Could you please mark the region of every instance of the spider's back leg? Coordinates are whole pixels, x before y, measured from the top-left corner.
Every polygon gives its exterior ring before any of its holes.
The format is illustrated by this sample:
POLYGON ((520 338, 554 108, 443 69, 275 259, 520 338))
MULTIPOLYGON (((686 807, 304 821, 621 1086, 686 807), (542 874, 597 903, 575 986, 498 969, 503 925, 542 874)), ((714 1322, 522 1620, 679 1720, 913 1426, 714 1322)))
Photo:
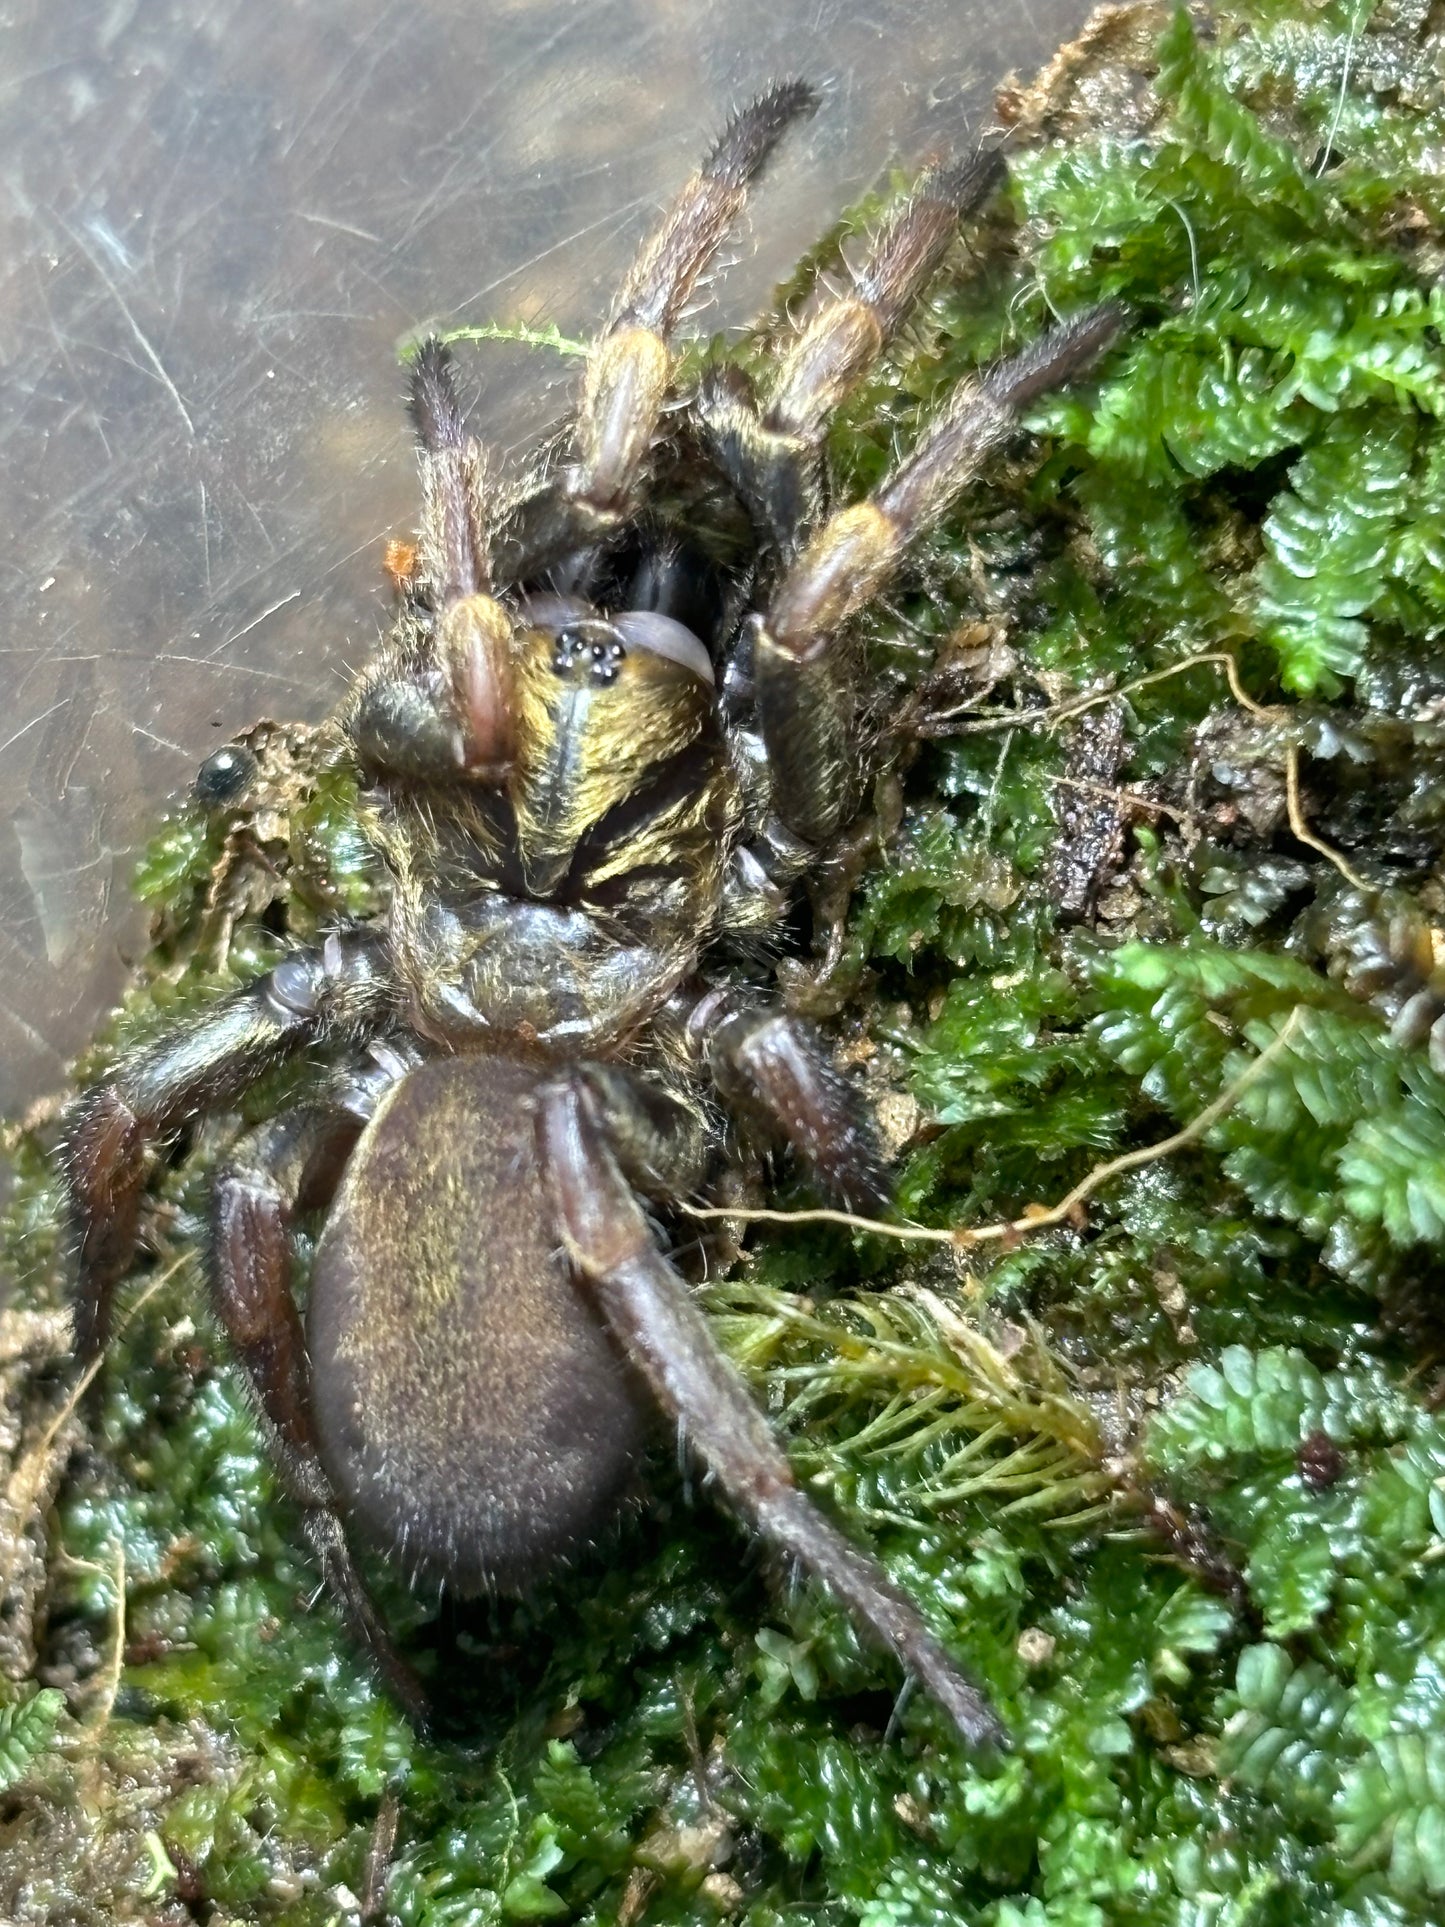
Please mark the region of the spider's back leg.
POLYGON ((824 1582, 855 1620, 896 1656, 950 1716, 966 1745, 1006 1744, 1004 1729, 982 1693, 927 1626, 915 1605, 874 1559, 852 1544, 797 1485, 787 1456, 735 1370, 717 1347, 708 1323, 680 1275, 658 1249, 581 1077, 573 1075, 539 1092, 536 1119, 539 1160, 552 1197, 565 1251, 594 1296, 606 1323, 664 1411, 675 1419, 726 1496, 772 1546, 824 1582))
POLYGON ((109 1078, 81 1096, 69 1117, 63 1156, 77 1255, 76 1350, 83 1363, 97 1357, 107 1339, 113 1290, 133 1262, 147 1169, 146 1144, 195 1114, 231 1101, 277 1063, 306 1045, 335 1035, 362 1036, 380 1026, 389 1002, 377 946, 370 938, 330 938, 320 950, 295 953, 258 980, 123 1057, 109 1078))
POLYGON ((359 1118, 336 1106, 317 1104, 283 1114, 241 1139, 217 1180, 213 1200, 210 1264, 213 1298, 249 1387, 329 1588, 385 1682, 414 1721, 425 1722, 428 1708, 418 1679, 397 1652, 347 1545, 336 1494, 321 1465, 313 1417, 312 1377, 302 1325, 292 1288, 291 1228, 297 1213, 325 1208, 362 1126, 359 1118))

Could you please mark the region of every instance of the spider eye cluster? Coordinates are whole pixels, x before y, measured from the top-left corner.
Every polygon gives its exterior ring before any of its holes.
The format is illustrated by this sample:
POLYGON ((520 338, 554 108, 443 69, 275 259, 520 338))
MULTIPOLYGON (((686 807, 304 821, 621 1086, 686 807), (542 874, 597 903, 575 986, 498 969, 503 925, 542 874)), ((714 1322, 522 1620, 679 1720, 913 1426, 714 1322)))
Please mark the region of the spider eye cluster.
POLYGON ((552 661, 553 669, 560 675, 573 675, 580 667, 589 668, 592 682, 607 685, 615 681, 626 650, 622 639, 609 625, 599 622, 568 624, 557 633, 552 661))
MULTIPOLYGON (((675 618, 650 610, 630 610, 605 619, 565 616, 556 629, 552 665, 556 674, 569 677, 589 668, 592 682, 607 686, 616 681, 621 664, 629 653, 637 652, 680 665, 711 686, 715 682, 714 669, 706 648, 694 632, 675 618)), ((553 623, 532 617, 545 632, 553 623)))

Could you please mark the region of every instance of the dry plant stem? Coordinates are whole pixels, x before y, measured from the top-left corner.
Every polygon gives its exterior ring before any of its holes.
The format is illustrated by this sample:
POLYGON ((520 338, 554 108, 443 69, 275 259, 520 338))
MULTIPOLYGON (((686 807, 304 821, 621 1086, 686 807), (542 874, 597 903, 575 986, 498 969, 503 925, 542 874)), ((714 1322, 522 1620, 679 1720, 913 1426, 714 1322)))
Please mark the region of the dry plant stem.
POLYGON ((113 1599, 113 1631, 104 1671, 97 1676, 100 1692, 95 1705, 88 1713, 79 1737, 89 1742, 103 1734, 109 1723, 120 1688, 125 1663, 127 1603, 127 1564, 124 1540, 118 1536, 111 1544, 114 1559, 108 1567, 97 1561, 77 1558, 62 1552, 57 1562, 70 1570, 103 1575, 113 1599))
MULTIPOLYGON (((17 1467, 8 1496, 18 1518, 28 1513, 38 1490, 43 1468, 62 1430, 74 1415, 102 1366, 104 1358, 98 1357, 85 1368, 71 1388, 64 1402, 39 1440, 17 1467)), ((189 1253, 175 1259, 155 1276, 134 1301, 119 1329, 124 1330, 136 1317, 144 1306, 187 1262, 189 1253)))
POLYGON ((1168 805, 1146 797, 1127 788, 1115 788, 1093 781, 1056 774, 1048 779, 1054 786, 1065 788, 1109 802, 1121 809, 1136 810, 1169 817, 1180 824, 1187 821, 1185 813, 1168 805))
MULTIPOLYGON (((1012 711, 959 722, 956 735, 1020 728, 1056 727, 1094 707, 1110 702, 1199 666, 1212 665, 1222 668, 1235 701, 1249 713, 1268 720, 1288 713, 1280 706, 1269 707, 1254 700, 1243 687, 1236 659, 1228 650, 1203 651, 1110 690, 1035 711, 1012 711)), ((1297 840, 1329 861, 1352 887, 1367 893, 1372 887, 1339 852, 1312 832, 1304 815, 1300 793, 1298 744, 1290 744, 1285 755, 1286 797, 1290 830, 1297 840)), ((948 711, 933 720, 935 724, 950 720, 948 711)), ((1155 809, 1162 807, 1138 800, 1138 806, 1155 809)), ((1070 784, 1071 779, 1056 776, 1054 782, 1070 784)))
POLYGON ((680 1208, 692 1218, 792 1224, 827 1223, 908 1242, 925 1242, 965 1249, 988 1242, 1004 1241, 1056 1225, 1068 1219, 1087 1198, 1116 1176, 1167 1157, 1193 1143, 1218 1122, 1291 1042, 1301 1014, 1293 1010, 1275 1038, 1219 1096, 1179 1131, 1153 1145, 1127 1152, 1094 1167, 1065 1197, 1051 1207, 1032 1207, 1017 1219, 976 1227, 943 1228, 896 1224, 826 1207, 789 1211, 761 1208, 710 1207, 685 1204, 680 1208))
POLYGON ((1341 854, 1311 831, 1303 813, 1299 783, 1299 748, 1291 743, 1286 753, 1286 799, 1291 832, 1299 842, 1314 850, 1331 863, 1351 886, 1363 893, 1370 893, 1372 886, 1354 870, 1341 854))
POLYGON ((114 1565, 110 1575, 115 1605, 113 1642, 103 1684, 103 1692, 92 1720, 88 1723, 91 1731, 101 1734, 108 1724, 119 1692, 123 1671, 126 1645, 127 1569, 124 1539, 119 1537, 114 1541, 114 1565))
MULTIPOLYGON (((1234 699, 1249 712, 1264 719, 1280 712, 1257 702, 1244 690, 1235 656, 1227 650, 1203 651, 1113 688, 1035 710, 997 712, 961 722, 951 734, 964 735, 1018 728, 1057 727, 1090 709, 1111 702, 1206 664, 1222 668, 1234 699)), ((936 724, 949 721, 956 712, 944 712, 931 720, 936 724)))

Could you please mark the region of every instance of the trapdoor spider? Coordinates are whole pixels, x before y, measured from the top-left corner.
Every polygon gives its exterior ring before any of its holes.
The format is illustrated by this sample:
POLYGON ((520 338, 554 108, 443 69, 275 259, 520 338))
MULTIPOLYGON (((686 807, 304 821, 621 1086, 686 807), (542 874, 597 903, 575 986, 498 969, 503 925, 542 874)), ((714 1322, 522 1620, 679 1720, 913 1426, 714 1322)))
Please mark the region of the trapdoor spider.
POLYGON ((152 1147, 193 1115, 230 1103, 278 1061, 309 1046, 320 1060, 314 1097, 243 1136, 214 1185, 210 1269, 216 1305, 330 1588, 395 1693, 418 1715, 424 1701, 361 1582, 346 1531, 459 1592, 524 1588, 593 1532, 620 1498, 655 1406, 672 1417, 729 1501, 767 1541, 824 1582, 948 1712, 967 1743, 1001 1739, 998 1718, 904 1593, 813 1506, 658 1240, 649 1217, 708 1189, 740 1129, 789 1145, 826 1193, 856 1207, 886 1207, 887 1187, 855 1096, 808 1027, 757 985, 758 963, 800 883, 815 881, 856 813, 870 763, 851 624, 1038 394, 1088 366, 1118 327, 1113 311, 1086 313, 957 391, 917 446, 868 499, 830 512, 823 436, 831 414, 891 339, 956 232, 999 176, 997 154, 927 169, 853 278, 797 332, 760 396, 730 364, 707 367, 694 394, 675 396, 673 328, 784 130, 816 106, 810 88, 792 81, 736 114, 641 251, 589 356, 568 444, 510 494, 495 484, 455 399, 446 347, 426 341, 410 373, 424 499, 418 554, 393 630, 331 720, 334 753, 360 774, 362 821, 388 878, 384 915, 342 928, 127 1058, 71 1112, 64 1156, 76 1227, 78 1351, 93 1359, 106 1341, 113 1290, 132 1262, 152 1147), (304 1324, 291 1288, 290 1227, 324 1212, 304 1324))

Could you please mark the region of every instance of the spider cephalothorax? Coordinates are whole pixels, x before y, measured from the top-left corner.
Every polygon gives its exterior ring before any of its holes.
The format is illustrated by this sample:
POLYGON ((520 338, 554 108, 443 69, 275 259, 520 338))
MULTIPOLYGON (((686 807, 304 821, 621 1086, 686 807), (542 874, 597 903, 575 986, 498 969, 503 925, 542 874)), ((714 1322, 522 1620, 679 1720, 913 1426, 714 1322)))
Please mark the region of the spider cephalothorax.
POLYGON ((864 791, 877 730, 864 728, 850 625, 1039 392, 1087 366, 1117 328, 1112 312, 1089 313, 958 390, 912 452, 865 502, 830 510, 822 439, 830 414, 887 343, 957 230, 997 177, 997 155, 928 169, 845 292, 822 303, 760 395, 729 364, 711 365, 692 394, 674 395, 672 329, 778 138, 815 101, 792 82, 736 116, 639 257, 590 356, 568 451, 524 485, 495 488, 453 394, 446 348, 424 343, 411 373, 425 507, 396 626, 331 722, 333 754, 359 777, 363 825, 388 878, 376 921, 342 927, 123 1062, 73 1110, 65 1155, 78 1235, 78 1349, 96 1355, 137 1238, 150 1144, 201 1110, 224 1106, 281 1059, 309 1045, 322 1066, 310 1098, 241 1138, 215 1184, 210 1265, 217 1306, 333 1591, 396 1691, 419 1710, 418 1683, 395 1653, 352 1561, 346 1526, 418 1572, 465 1590, 524 1586, 598 1527, 629 1475, 653 1407, 673 1415, 728 1498, 768 1540, 825 1581, 977 1741, 999 1737, 997 1718, 903 1593, 814 1508, 656 1239, 650 1218, 708 1190, 738 1142, 781 1140, 836 1200, 881 1208, 887 1189, 855 1096, 806 1025, 770 997, 754 960, 800 884, 823 876, 864 791), (324 1216, 304 1325, 292 1293, 289 1233, 299 1214, 324 1216), (680 510, 676 477, 700 477, 680 510))

